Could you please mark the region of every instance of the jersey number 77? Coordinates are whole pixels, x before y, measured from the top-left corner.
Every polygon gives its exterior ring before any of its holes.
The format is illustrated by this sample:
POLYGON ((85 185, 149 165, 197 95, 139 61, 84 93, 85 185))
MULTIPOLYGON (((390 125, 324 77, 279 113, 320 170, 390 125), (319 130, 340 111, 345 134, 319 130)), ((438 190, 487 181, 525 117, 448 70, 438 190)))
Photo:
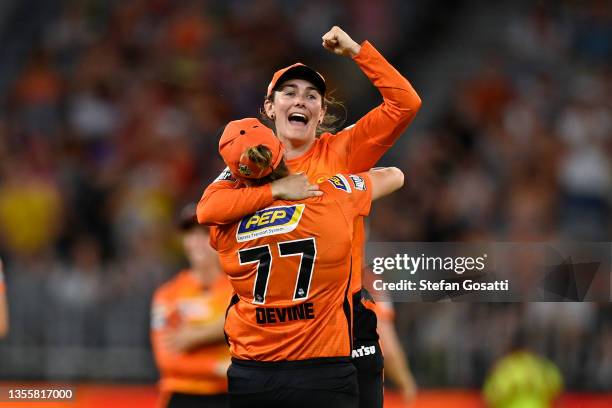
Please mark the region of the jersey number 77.
MULTIPOLYGON (((298 240, 281 242, 277 243, 279 253, 281 257, 294 256, 301 256, 293 297, 293 301, 307 299, 316 257, 316 243, 314 238, 307 238, 298 240)), ((265 245, 241 250, 238 252, 240 264, 258 263, 257 270, 253 292, 253 303, 258 304, 265 304, 268 282, 273 260, 269 244, 265 245)))

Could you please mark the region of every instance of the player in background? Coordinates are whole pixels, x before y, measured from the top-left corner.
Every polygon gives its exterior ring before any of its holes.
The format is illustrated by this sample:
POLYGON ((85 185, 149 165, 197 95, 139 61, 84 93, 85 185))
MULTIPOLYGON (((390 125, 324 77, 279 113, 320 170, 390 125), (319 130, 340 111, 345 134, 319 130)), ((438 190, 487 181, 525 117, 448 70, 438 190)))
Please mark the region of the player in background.
MULTIPOLYGON (((334 27, 322 36, 323 47, 335 54, 350 57, 378 89, 384 101, 351 126, 334 134, 330 133, 334 120, 327 112, 326 84, 324 78, 316 71, 299 63, 277 71, 269 84, 264 104, 265 119, 271 124, 286 150, 286 164, 294 174, 266 185, 246 188, 231 178, 231 173, 226 169, 205 191, 198 205, 198 222, 210 225, 224 225, 270 205, 276 199, 304 199, 319 194, 317 185, 337 173, 357 173, 369 170, 394 143, 414 118, 421 105, 421 100, 408 81, 366 40, 360 45, 338 27, 334 27)), ((361 408, 380 408, 383 402, 382 375, 383 363, 376 330, 375 315, 365 320, 374 320, 374 325, 360 326, 358 315, 371 313, 360 304, 362 255, 364 241, 363 222, 361 218, 356 221, 353 254, 353 272, 350 292, 355 298, 354 306, 356 319, 354 327, 355 346, 376 347, 376 353, 355 361, 359 374, 361 408)))
POLYGON ((378 330, 382 350, 385 357, 385 365, 384 370, 385 378, 391 380, 398 387, 404 402, 411 405, 415 400, 417 393, 417 385, 409 366, 407 359, 398 337, 394 324, 394 318, 395 316, 392 303, 378 301, 375 306, 375 311, 378 322, 378 330))
POLYGON ((5 337, 8 333, 9 326, 8 315, 8 308, 6 296, 6 289, 4 280, 3 265, 1 258, 0 260, 0 338, 5 337))
MULTIPOLYGON (((211 245, 218 251, 223 270, 227 273, 236 293, 228 310, 225 327, 232 355, 232 363, 228 373, 231 408, 260 406, 297 408, 322 406, 355 407, 358 403, 358 388, 355 368, 350 359, 352 338, 351 297, 349 292, 352 272, 351 257, 354 222, 356 218, 368 214, 372 200, 393 192, 403 184, 403 174, 398 169, 392 168, 358 174, 338 174, 327 179, 320 186, 319 196, 299 201, 275 200, 267 207, 232 224, 211 227, 211 245)), ((248 185, 259 186, 290 175, 285 163, 283 146, 270 129, 255 119, 244 119, 227 124, 220 141, 219 150, 231 173, 248 185)))
MULTIPOLYGON (((378 323, 378 332, 380 336, 380 344, 385 358, 384 371, 384 376, 385 380, 391 380, 398 388, 400 392, 404 403, 409 405, 415 402, 418 389, 416 382, 409 366, 407 358, 399 340, 394 323, 395 315, 393 304, 388 297, 381 293, 379 295, 378 301, 375 303, 373 297, 364 289, 362 293, 361 305, 373 313, 362 313, 357 317, 362 320, 358 323, 365 327, 370 327, 378 323), (370 318, 373 314, 377 317, 376 321, 370 318)), ((368 356, 368 350, 364 349, 357 349, 353 351, 353 357, 356 361, 368 356)), ((363 274, 363 283, 365 287, 371 287, 374 275, 370 273, 363 274)), ((367 375, 368 370, 362 370, 364 376, 367 375)))
POLYGON ((182 243, 190 266, 155 291, 152 306, 152 319, 151 336, 155 360, 160 372, 160 406, 174 408, 205 407, 229 407, 226 372, 230 362, 229 351, 225 342, 223 327, 226 309, 232 294, 232 287, 220 267, 217 255, 209 245, 209 228, 197 223, 195 216, 195 204, 185 208, 181 214, 180 228, 182 232, 182 243))

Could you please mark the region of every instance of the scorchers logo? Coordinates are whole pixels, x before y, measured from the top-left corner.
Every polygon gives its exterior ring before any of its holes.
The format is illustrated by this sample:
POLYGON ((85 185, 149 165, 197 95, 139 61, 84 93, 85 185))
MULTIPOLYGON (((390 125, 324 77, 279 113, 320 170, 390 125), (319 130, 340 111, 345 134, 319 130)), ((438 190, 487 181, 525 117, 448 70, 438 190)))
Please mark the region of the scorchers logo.
POLYGON ((287 233, 293 231, 298 225, 305 207, 304 203, 296 205, 266 208, 242 219, 238 227, 236 236, 237 242, 243 242, 266 236, 287 233))

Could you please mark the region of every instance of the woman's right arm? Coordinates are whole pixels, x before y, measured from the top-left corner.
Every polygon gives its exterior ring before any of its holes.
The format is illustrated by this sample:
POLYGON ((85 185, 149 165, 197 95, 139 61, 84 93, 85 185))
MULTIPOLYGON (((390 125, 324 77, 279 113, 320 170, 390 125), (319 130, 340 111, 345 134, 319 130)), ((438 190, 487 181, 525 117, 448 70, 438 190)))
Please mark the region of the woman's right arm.
POLYGON ((249 188, 238 185, 237 181, 221 180, 217 180, 206 188, 197 206, 197 219, 200 224, 213 225, 220 225, 232 223, 247 215, 255 212, 270 205, 274 200, 270 185, 249 188))
POLYGON ((272 204, 274 200, 300 200, 321 195, 318 185, 310 184, 304 174, 293 174, 260 187, 247 187, 227 175, 227 168, 212 184, 207 187, 197 206, 197 216, 199 224, 214 225, 222 225, 235 222, 244 217, 272 204))

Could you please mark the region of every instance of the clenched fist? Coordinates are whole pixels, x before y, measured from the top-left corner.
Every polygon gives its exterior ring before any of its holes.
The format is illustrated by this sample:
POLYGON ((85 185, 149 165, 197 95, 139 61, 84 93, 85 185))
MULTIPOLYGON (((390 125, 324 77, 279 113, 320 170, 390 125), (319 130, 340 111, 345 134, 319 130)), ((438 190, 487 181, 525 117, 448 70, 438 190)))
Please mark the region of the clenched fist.
POLYGON ((361 48, 359 44, 354 41, 347 33, 337 26, 335 26, 322 36, 322 44, 324 48, 338 55, 348 56, 352 57, 358 54, 361 48))

